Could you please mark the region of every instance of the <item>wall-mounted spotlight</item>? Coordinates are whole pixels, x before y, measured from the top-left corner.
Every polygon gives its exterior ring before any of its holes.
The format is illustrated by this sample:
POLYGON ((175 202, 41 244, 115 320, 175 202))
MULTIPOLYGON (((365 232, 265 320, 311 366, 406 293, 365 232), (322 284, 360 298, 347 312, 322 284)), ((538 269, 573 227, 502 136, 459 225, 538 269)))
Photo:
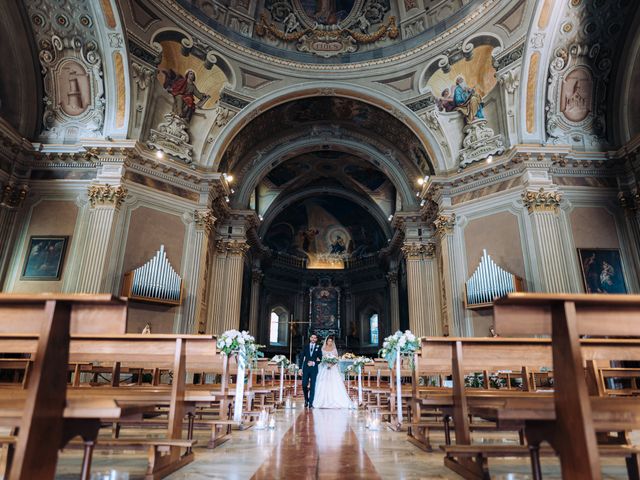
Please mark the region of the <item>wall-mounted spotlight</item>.
POLYGON ((486 158, 486 162, 489 164, 493 162, 493 157, 494 156, 490 155, 486 158))
POLYGON ((164 157, 164 155, 163 151, 159 150, 156 150, 155 154, 156 158, 161 159, 165 158, 164 157))

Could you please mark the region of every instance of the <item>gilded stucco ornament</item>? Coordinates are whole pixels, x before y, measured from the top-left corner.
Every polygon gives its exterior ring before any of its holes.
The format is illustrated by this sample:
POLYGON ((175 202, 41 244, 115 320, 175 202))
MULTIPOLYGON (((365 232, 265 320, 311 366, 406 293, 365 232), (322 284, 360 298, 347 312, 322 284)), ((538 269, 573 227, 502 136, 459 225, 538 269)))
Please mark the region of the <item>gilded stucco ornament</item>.
POLYGON ((297 0, 283 0, 283 1, 267 3, 267 9, 270 14, 270 20, 264 12, 256 25, 255 33, 259 37, 267 37, 276 39, 286 43, 295 43, 297 51, 310 53, 326 58, 356 52, 360 45, 375 43, 386 38, 397 39, 399 34, 395 16, 390 16, 385 22, 385 15, 390 9, 389 0, 356 0, 351 10, 341 17, 328 3, 319 1, 317 11, 309 12, 297 0))
POLYGON ((407 259, 411 260, 415 260, 425 258, 433 258, 435 255, 436 247, 434 243, 430 243, 406 242, 401 248, 402 253, 407 259))
POLYGON ((194 220, 196 228, 203 229, 207 231, 211 231, 216 220, 211 210, 209 209, 205 209, 201 210, 194 210, 194 220))
POLYGON ((456 221, 456 217, 455 213, 454 213, 450 215, 442 214, 438 215, 434 221, 434 226, 438 235, 447 234, 452 234, 456 221))
POLYGON ((524 206, 528 209, 529 213, 538 212, 557 212, 563 196, 559 192, 549 191, 545 191, 542 187, 537 191, 526 191, 522 193, 522 198, 524 206))
POLYGON ((111 205, 118 208, 126 197, 128 193, 127 189, 121 185, 114 186, 107 184, 102 185, 92 185, 88 187, 88 196, 91 207, 95 208, 100 205, 111 205))

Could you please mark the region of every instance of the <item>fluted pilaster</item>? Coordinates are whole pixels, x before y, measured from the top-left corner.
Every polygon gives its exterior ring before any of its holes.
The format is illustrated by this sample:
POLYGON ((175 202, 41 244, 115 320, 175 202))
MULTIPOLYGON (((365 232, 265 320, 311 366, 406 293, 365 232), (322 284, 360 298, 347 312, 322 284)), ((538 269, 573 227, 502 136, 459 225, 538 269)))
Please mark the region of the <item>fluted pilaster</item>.
POLYGON ((536 290, 551 293, 563 293, 572 291, 570 275, 570 265, 568 264, 562 239, 564 238, 560 223, 559 208, 562 197, 560 193, 553 191, 546 191, 542 187, 537 191, 525 191, 522 195, 523 202, 528 211, 533 237, 537 263, 538 276, 536 283, 536 290))
POLYGON ((208 244, 208 239, 212 229, 215 218, 209 209, 193 211, 193 220, 189 228, 189 242, 190 248, 185 259, 184 277, 186 288, 186 293, 182 309, 181 321, 176 326, 176 333, 197 333, 199 326, 197 322, 205 293, 205 278, 208 244))
POLYGON ((26 185, 20 185, 8 184, 3 187, 0 202, 0 285, 2 285, 7 265, 9 260, 13 242, 16 222, 18 213, 27 194, 29 189, 26 185))
POLYGON ((215 264, 216 268, 210 319, 211 333, 217 334, 229 329, 235 329, 239 328, 244 260, 244 254, 250 249, 246 242, 238 240, 218 240, 216 244, 217 254, 215 264))
POLYGON ((78 278, 74 291, 82 293, 93 293, 110 292, 113 281, 114 272, 109 267, 114 239, 114 235, 120 215, 120 206, 127 194, 127 189, 120 185, 116 186, 106 185, 93 185, 88 188, 88 194, 90 206, 85 234, 85 239, 78 270, 78 278))
POLYGON ((464 258, 462 241, 456 225, 456 217, 454 213, 450 215, 439 215, 434 222, 436 229, 436 235, 439 239, 439 271, 442 289, 440 297, 441 301, 441 313, 443 320, 443 333, 464 336, 472 336, 470 323, 466 321, 463 305, 463 291, 465 267, 462 260, 464 258))
POLYGON ((422 336, 439 335, 443 332, 438 310, 438 303, 437 284, 434 280, 433 269, 433 259, 435 252, 435 245, 431 243, 408 242, 401 248, 405 257, 407 268, 407 276, 409 311, 409 319, 410 329, 417 335, 422 336))

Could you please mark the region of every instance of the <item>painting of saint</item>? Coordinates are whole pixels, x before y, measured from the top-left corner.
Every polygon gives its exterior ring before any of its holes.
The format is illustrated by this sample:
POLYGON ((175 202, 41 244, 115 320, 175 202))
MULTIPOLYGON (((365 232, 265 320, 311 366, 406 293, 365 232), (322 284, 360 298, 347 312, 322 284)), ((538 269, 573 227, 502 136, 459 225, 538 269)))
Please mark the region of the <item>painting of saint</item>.
POLYGON ((163 70, 165 77, 163 88, 171 94, 174 98, 173 113, 189 123, 193 114, 197 108, 201 108, 206 103, 210 96, 199 91, 196 85, 196 76, 194 71, 190 69, 186 71, 184 77, 173 70, 163 70), (196 104, 196 98, 199 100, 196 104))
POLYGON ((453 101, 455 109, 463 114, 465 119, 465 123, 470 123, 477 119, 485 119, 483 110, 484 104, 481 96, 477 91, 475 87, 469 87, 466 83, 463 76, 459 75, 456 79, 456 85, 454 90, 453 101))
POLYGON ((300 0, 303 9, 309 18, 321 24, 328 25, 333 25, 338 23, 345 19, 349 14, 354 6, 355 0, 300 0))
POLYGON ((627 290, 622 270, 620 251, 617 249, 578 249, 583 276, 583 279, 586 293, 607 293, 612 294, 623 293, 627 293, 627 290))

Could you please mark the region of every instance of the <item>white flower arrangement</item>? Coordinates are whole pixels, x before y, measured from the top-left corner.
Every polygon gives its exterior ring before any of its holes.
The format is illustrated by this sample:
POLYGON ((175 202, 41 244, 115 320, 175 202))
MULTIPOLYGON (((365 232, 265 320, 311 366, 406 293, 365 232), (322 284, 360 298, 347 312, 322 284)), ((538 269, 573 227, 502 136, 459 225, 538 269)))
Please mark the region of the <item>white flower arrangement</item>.
POLYGON ((379 356, 387 360, 390 368, 393 368, 393 364, 396 358, 396 354, 399 348, 400 355, 409 357, 413 359, 412 355, 420 346, 420 339, 413 334, 409 329, 404 332, 398 330, 395 334, 385 338, 383 345, 379 352, 379 356))
POLYGON ((288 367, 290 362, 289 361, 284 355, 276 355, 268 362, 271 364, 276 364, 279 366, 286 368, 288 367))
POLYGON ((368 364, 371 364, 375 362, 370 358, 362 356, 361 356, 354 358, 353 366, 356 372, 361 372, 363 367, 368 364))
POLYGON ((300 371, 300 367, 296 364, 292 362, 288 364, 287 370, 292 374, 296 374, 300 371))
POLYGON ((356 355, 350 352, 346 352, 348 353, 344 353, 341 358, 343 360, 352 360, 356 358, 357 358, 356 355))
POLYGON ((224 332, 217 338, 217 346, 220 351, 228 356, 235 354, 239 355, 247 364, 264 355, 259 349, 263 346, 255 343, 255 338, 246 331, 240 331, 233 329, 224 332))

